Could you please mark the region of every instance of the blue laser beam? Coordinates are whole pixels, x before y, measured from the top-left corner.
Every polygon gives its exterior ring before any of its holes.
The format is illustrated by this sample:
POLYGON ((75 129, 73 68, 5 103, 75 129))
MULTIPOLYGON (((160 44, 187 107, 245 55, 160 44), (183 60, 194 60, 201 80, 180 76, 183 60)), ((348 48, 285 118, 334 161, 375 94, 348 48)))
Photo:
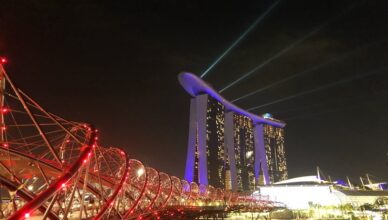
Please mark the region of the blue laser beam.
POLYGON ((314 35, 332 22, 336 20, 344 14, 353 8, 356 4, 352 4, 340 13, 327 20, 327 21, 315 28, 311 31, 291 44, 260 64, 241 76, 241 77, 237 79, 220 90, 219 89, 219 93, 221 93, 235 85, 243 80, 272 62, 273 61, 278 58, 285 54, 304 41, 314 35))
MULTIPOLYGON (((346 58, 355 53, 361 49, 365 48, 366 46, 370 46, 370 44, 369 44, 356 48, 341 55, 331 59, 323 63, 321 63, 308 69, 298 73, 282 79, 271 84, 263 87, 251 92, 246 94, 231 101, 233 103, 251 96, 276 86, 292 80, 296 78, 313 72, 319 69, 346 58)), ((374 44, 375 42, 371 43, 374 44)))
MULTIPOLYGON (((348 106, 335 108, 331 109, 327 109, 327 110, 314 113, 310 114, 297 115, 297 116, 290 117, 283 119, 286 121, 294 120, 300 118, 304 118, 313 117, 324 114, 328 114, 337 112, 342 111, 347 111, 349 110, 358 108, 364 106, 359 104, 354 104, 350 107, 348 106)), ((369 105, 378 104, 382 102, 384 103, 388 101, 386 99, 380 100, 380 99, 378 100, 370 101, 362 104, 366 105, 365 104, 369 105)))
POLYGON ((225 56, 235 47, 257 26, 261 21, 265 19, 267 15, 269 15, 272 10, 279 4, 281 0, 278 0, 273 4, 260 16, 237 38, 218 58, 202 73, 200 77, 202 78, 206 76, 225 56))
POLYGON ((352 81, 361 79, 373 75, 382 73, 388 70, 388 68, 386 67, 380 69, 373 71, 372 71, 352 77, 341 80, 324 85, 307 91, 302 92, 289 96, 280 99, 267 103, 247 109, 248 111, 252 111, 275 104, 293 99, 302 96, 310 94, 316 92, 326 89, 345 83, 352 81))
MULTIPOLYGON (((276 111, 271 111, 271 114, 283 114, 281 115, 292 113, 290 112, 295 112, 297 113, 303 111, 311 111, 315 109, 323 109, 322 107, 332 106, 339 105, 346 106, 351 105, 355 103, 364 103, 371 100, 372 99, 378 99, 382 98, 384 99, 388 94, 388 90, 385 90, 380 93, 378 98, 374 93, 373 95, 364 93, 362 95, 358 95, 353 97, 342 99, 325 101, 319 100, 319 102, 308 105, 299 106, 295 108, 289 108, 283 109, 276 111)), ((289 118, 284 118, 284 120, 288 119, 289 118)), ((326 109, 328 108, 323 108, 326 109)))
POLYGON ((271 111, 271 114, 275 115, 276 114, 286 114, 292 112, 297 112, 315 109, 321 109, 321 107, 335 105, 340 103, 342 104, 356 101, 360 102, 362 100, 367 99, 370 97, 369 96, 364 94, 362 97, 358 96, 350 98, 338 100, 330 100, 325 102, 321 101, 319 103, 315 103, 308 105, 299 106, 295 108, 288 108, 276 111, 271 111))

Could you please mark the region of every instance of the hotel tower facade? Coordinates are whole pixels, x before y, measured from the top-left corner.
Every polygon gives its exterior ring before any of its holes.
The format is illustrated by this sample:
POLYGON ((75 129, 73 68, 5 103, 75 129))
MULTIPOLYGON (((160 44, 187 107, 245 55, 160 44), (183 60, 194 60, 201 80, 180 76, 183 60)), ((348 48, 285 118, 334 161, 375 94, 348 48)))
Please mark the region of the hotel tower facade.
POLYGON ((187 92, 191 95, 188 146, 185 175, 185 179, 190 182, 192 181, 205 185, 209 184, 215 187, 219 187, 234 191, 252 191, 259 185, 263 185, 287 179, 287 168, 284 145, 284 131, 285 123, 275 119, 269 114, 262 116, 255 115, 240 108, 226 100, 206 83, 195 75, 190 73, 181 73, 178 78, 181 84, 187 92))

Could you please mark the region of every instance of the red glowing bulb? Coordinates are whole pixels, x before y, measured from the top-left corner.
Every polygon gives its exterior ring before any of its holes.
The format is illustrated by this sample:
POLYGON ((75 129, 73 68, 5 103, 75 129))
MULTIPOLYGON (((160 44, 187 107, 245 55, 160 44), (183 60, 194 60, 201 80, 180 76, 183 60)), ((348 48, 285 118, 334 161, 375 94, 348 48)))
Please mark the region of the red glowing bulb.
POLYGON ((27 219, 30 218, 30 213, 25 213, 24 217, 27 219))
POLYGON ((7 63, 7 59, 5 57, 1 57, 3 58, 0 58, 0 63, 3 64, 7 63))

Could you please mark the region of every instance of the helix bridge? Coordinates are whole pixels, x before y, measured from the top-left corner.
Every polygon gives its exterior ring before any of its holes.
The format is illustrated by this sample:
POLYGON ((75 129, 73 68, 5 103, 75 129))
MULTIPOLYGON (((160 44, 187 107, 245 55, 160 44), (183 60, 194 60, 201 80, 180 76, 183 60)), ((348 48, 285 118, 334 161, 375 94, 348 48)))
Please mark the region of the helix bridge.
POLYGON ((0 202, 0 219, 10 219, 14 220, 25 219, 177 219, 192 219, 205 215, 211 216, 234 211, 262 211, 274 209, 275 204, 267 200, 208 186, 186 181, 146 166, 140 160, 130 159, 127 152, 120 148, 101 146, 98 142, 98 130, 90 124, 66 120, 47 111, 35 101, 15 85, 6 71, 2 62, 0 66, 0 202))

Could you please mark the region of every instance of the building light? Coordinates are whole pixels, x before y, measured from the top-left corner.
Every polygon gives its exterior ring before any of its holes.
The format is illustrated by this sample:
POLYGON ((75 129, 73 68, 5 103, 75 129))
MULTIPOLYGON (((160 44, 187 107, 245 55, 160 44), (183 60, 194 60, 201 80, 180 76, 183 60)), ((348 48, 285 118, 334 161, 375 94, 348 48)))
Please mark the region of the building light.
POLYGON ((246 152, 246 158, 248 159, 253 155, 253 151, 250 151, 246 152))

